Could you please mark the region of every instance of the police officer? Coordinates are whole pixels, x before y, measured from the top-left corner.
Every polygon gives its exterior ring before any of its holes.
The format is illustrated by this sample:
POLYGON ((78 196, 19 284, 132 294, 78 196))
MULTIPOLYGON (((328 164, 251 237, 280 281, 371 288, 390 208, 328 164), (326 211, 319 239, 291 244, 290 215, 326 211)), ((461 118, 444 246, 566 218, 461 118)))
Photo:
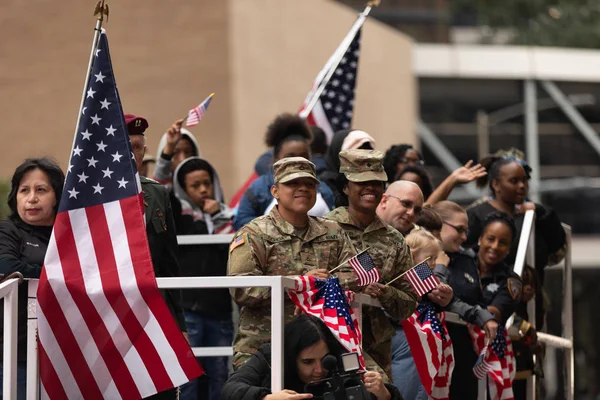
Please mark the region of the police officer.
MULTIPOLYGON (((325 216, 337 221, 347 234, 358 251, 367 249, 384 282, 390 281, 412 267, 412 260, 409 248, 405 243, 402 234, 378 217, 376 211, 382 196, 387 176, 382 165, 383 153, 375 150, 359 150, 343 150, 339 155, 341 174, 337 181, 338 191, 348 203, 348 207, 338 207, 325 216)), ((398 321, 405 319, 413 313, 416 305, 416 295, 405 279, 398 279, 389 286, 379 283, 370 284, 364 288, 363 292, 379 299, 384 309, 370 307, 363 315, 363 347, 391 378, 392 346, 392 338, 394 334, 394 328, 385 312, 398 321)))
MULTIPOLYGON (((274 173, 274 184, 271 189, 271 193, 278 203, 269 214, 253 220, 239 230, 230 244, 230 253, 228 263, 228 275, 235 276, 280 275, 308 275, 323 279, 328 277, 331 270, 355 255, 355 251, 350 241, 338 224, 333 221, 317 217, 309 217, 307 213, 315 204, 317 179, 314 164, 302 157, 288 157, 280 160, 273 165, 274 173)), ((233 363, 236 370, 263 344, 270 341, 270 290, 266 288, 251 288, 231 289, 233 298, 241 307, 238 332, 234 341, 234 352, 233 363)), ((335 274, 340 280, 342 286, 349 287, 355 284, 357 277, 349 266, 345 266, 335 274)), ((286 322, 292 319, 294 312, 293 303, 288 300, 285 304, 286 322)))
MULTIPOLYGON (((179 268, 177 258, 177 240, 175 227, 169 195, 165 188, 157 182, 145 177, 140 177, 143 194, 145 210, 146 228, 149 247, 156 277, 174 277, 179 276, 179 268)), ((130 114, 125 114, 125 119, 136 164, 139 170, 142 164, 146 148, 146 139, 144 134, 149 125, 146 119, 130 114)), ((186 329, 183 311, 179 304, 180 290, 160 290, 180 329, 185 335, 186 329)), ((179 389, 176 388, 150 396, 154 399, 177 399, 179 389)))

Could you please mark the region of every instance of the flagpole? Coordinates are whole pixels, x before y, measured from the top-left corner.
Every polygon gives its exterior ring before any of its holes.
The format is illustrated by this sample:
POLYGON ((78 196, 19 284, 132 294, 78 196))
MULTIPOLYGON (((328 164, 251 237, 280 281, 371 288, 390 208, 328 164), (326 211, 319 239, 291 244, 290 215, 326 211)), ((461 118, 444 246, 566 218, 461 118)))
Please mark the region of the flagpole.
MULTIPOLYGON (((96 5, 94 11, 94 16, 98 15, 95 28, 94 29, 94 36, 88 66, 86 73, 84 86, 77 118, 74 137, 73 139, 72 150, 73 150, 77 138, 77 134, 82 114, 82 109, 86 99, 86 95, 95 56, 95 54, 99 41, 105 14, 108 21, 109 11, 108 4, 105 4, 105 0, 99 0, 96 5)), ((72 154, 71 150, 70 156, 72 154)))
POLYGON ((366 248, 366 249, 351 257, 346 260, 340 264, 336 267, 329 271, 329 275, 330 274, 334 272, 340 268, 345 264, 351 259, 360 255, 366 252, 371 248, 369 247, 366 248))
POLYGON ((410 269, 404 272, 395 278, 390 281, 386 284, 385 283, 386 288, 388 286, 395 281, 400 278, 413 269, 420 264, 430 259, 432 257, 427 257, 426 259, 410 268, 410 269))
POLYGON ((335 72, 350 45, 351 45, 354 38, 366 20, 373 7, 379 6, 380 0, 374 0, 368 2, 363 12, 359 14, 359 16, 342 42, 334 54, 336 56, 327 73, 320 83, 316 90, 312 94, 310 100, 298 115, 302 118, 306 119, 315 106, 329 81, 335 72))

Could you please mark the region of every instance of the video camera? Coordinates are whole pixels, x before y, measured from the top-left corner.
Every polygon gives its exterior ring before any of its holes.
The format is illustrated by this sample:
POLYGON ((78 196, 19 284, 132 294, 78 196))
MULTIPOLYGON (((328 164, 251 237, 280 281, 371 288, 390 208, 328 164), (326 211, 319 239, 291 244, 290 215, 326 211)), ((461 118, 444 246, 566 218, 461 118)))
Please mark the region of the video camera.
POLYGON ((330 372, 330 377, 317 381, 305 384, 305 393, 312 393, 315 399, 330 400, 367 400, 372 398, 362 381, 361 376, 360 366, 358 354, 353 352, 340 355, 344 371, 340 373, 338 366, 338 361, 336 357, 330 354, 324 357, 322 361, 323 367, 330 372))

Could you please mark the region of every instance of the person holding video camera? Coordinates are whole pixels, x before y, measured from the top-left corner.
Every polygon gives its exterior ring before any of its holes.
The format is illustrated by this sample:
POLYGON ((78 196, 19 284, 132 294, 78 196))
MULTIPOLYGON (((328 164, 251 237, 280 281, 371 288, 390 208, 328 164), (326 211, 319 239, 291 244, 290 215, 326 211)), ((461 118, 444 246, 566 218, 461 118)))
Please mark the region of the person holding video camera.
MULTIPOLYGON (((336 371, 344 371, 342 356, 346 351, 322 321, 315 317, 304 314, 284 326, 284 391, 271 393, 271 343, 263 344, 245 364, 232 374, 223 387, 222 400, 263 400, 337 399, 335 393, 352 391, 355 400, 401 400, 400 392, 392 385, 384 383, 381 374, 370 370, 361 376, 357 371, 341 372, 336 371), (337 386, 338 378, 344 382, 342 387, 337 386), (329 370, 324 367, 331 365, 329 370)), ((344 393, 341 398, 349 398, 344 393)))

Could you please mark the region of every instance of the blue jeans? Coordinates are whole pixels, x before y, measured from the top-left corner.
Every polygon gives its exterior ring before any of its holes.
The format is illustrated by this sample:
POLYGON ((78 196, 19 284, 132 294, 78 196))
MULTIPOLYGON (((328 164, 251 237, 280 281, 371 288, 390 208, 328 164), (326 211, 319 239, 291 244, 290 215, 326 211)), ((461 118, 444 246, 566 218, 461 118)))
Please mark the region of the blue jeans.
MULTIPOLYGON (((25 363, 21 363, 17 362, 17 400, 25 400, 26 396, 26 375, 27 377, 26 365, 25 363)), ((1 359, 0 361, 0 399, 2 399, 3 372, 3 364, 1 359)))
POLYGON ((393 382, 400 392, 404 399, 427 400, 428 396, 426 391, 422 384, 404 331, 401 326, 397 326, 395 335, 392 339, 392 370, 393 382))
MULTIPOLYGON (((233 341, 233 325, 231 320, 218 320, 186 309, 184 312, 188 336, 191 347, 231 346, 233 341)), ((203 357, 197 359, 204 369, 208 379, 208 400, 220 400, 222 388, 228 377, 229 373, 229 357, 203 357)), ((181 387, 181 400, 197 400, 198 380, 197 378, 181 387)))

